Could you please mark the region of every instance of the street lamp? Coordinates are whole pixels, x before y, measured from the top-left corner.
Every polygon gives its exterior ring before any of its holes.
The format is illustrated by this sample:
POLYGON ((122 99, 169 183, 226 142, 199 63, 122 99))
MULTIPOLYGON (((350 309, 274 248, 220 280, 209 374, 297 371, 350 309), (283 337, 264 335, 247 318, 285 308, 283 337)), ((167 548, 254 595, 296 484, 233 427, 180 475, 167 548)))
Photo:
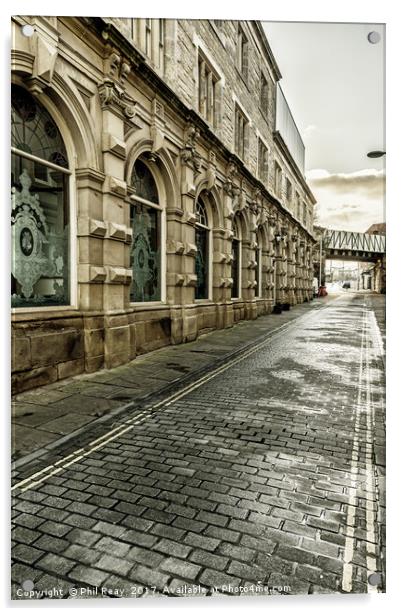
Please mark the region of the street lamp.
POLYGON ((369 151, 371 152, 367 153, 367 157, 372 158, 380 158, 386 154, 386 152, 377 150, 378 151, 369 151))

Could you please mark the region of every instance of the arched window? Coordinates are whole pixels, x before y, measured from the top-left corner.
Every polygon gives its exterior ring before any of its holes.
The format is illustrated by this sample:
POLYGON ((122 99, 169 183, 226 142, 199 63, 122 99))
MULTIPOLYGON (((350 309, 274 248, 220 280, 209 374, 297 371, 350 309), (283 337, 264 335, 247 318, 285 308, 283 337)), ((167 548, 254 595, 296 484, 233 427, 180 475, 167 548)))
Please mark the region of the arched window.
POLYGON ((255 280, 256 284, 255 289, 255 297, 260 298, 262 295, 262 257, 261 259, 262 253, 262 236, 260 231, 256 234, 257 246, 255 252, 255 260, 256 264, 255 271, 255 280))
POLYGON ((130 216, 133 233, 130 255, 130 264, 133 274, 130 296, 131 302, 143 302, 158 301, 162 300, 161 291, 161 235, 162 215, 158 189, 152 172, 144 161, 138 159, 134 165, 131 177, 131 186, 134 192, 130 206, 130 216))
POLYGON ((241 298, 241 235, 239 231, 239 221, 235 218, 233 221, 233 228, 234 236, 232 240, 232 255, 231 276, 233 280, 233 283, 231 291, 231 298, 241 298))
POLYGON ((209 244, 210 240, 209 235, 210 232, 208 222, 208 218, 205 205, 201 197, 198 197, 196 204, 196 214, 195 239, 197 250, 195 261, 195 270, 197 277, 197 284, 195 288, 195 299, 208 299, 209 295, 209 244))
POLYGON ((27 91, 19 86, 13 85, 11 100, 12 117, 11 126, 11 186, 12 210, 11 217, 12 239, 12 279, 11 283, 12 307, 24 307, 63 305, 70 305, 70 220, 68 187, 70 171, 66 149, 60 132, 49 112, 27 91))

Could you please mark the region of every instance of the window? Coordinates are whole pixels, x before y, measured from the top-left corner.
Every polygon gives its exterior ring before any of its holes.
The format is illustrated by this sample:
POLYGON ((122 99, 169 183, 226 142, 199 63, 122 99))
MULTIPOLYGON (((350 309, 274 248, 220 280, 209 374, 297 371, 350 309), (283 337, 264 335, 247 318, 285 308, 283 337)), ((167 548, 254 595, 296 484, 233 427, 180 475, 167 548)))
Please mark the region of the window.
POLYGON ((235 218, 233 225, 234 236, 232 240, 232 254, 231 275, 233 282, 231 292, 231 298, 240 298, 241 296, 240 277, 241 279, 241 244, 239 231, 238 227, 238 223, 235 218))
POLYGON ((282 199, 282 170, 279 164, 275 162, 275 191, 278 197, 282 199))
POLYGON ((268 83, 263 73, 261 73, 260 82, 260 107, 262 112, 267 116, 268 116, 268 98, 269 96, 268 83))
POLYGON ((296 215, 299 221, 300 219, 301 221, 301 201, 299 193, 296 192, 296 215))
POLYGON ((217 111, 217 84, 218 80, 211 67, 201 53, 199 53, 198 60, 198 105, 200 114, 214 127, 215 127, 217 123, 216 119, 217 111))
POLYGON ((307 207, 305 202, 303 202, 303 225, 306 226, 307 220, 307 207))
POLYGON ((255 288, 255 296, 258 297, 262 297, 261 284, 261 246, 259 245, 255 251, 255 259, 256 263, 255 276, 256 287, 255 288))
POLYGON ((290 180, 288 179, 290 178, 286 178, 286 197, 287 203, 291 205, 293 196, 293 188, 290 180))
POLYGON ((205 205, 201 197, 198 197, 196 207, 195 244, 196 242, 197 250, 195 261, 195 272, 197 276, 197 283, 195 289, 195 299, 208 299, 209 295, 209 232, 208 219, 205 205))
POLYGON ((165 32, 165 23, 164 19, 157 19, 158 25, 158 66, 163 72, 164 68, 164 54, 165 32))
POLYGON ((130 264, 133 273, 130 294, 131 302, 161 301, 161 236, 162 214, 157 187, 153 176, 149 168, 140 158, 134 165, 131 179, 131 183, 134 193, 132 197, 133 201, 130 205, 130 217, 133 234, 130 255, 130 264))
POLYGON ((268 178, 268 150, 261 139, 258 139, 258 177, 262 182, 266 183, 268 178))
POLYGON ((151 19, 145 19, 145 53, 148 57, 152 58, 152 23, 151 19))
POLYGON ((241 74, 245 80, 247 80, 248 74, 248 42, 245 34, 243 29, 239 23, 238 33, 237 48, 237 63, 238 69, 241 74))
POLYGON ((246 145, 248 140, 248 123, 246 118, 238 106, 236 104, 235 111, 235 151, 238 156, 243 159, 245 158, 246 149, 246 145))
POLYGON ((11 283, 12 307, 24 307, 70 305, 70 223, 69 200, 69 164, 66 149, 59 130, 50 114, 31 94, 21 87, 12 85, 12 120, 11 193, 12 201, 11 224, 12 234, 11 283))
POLYGON ((164 54, 165 32, 165 19, 133 19, 132 28, 132 37, 134 41, 141 49, 149 59, 154 66, 162 71, 164 68, 164 54))

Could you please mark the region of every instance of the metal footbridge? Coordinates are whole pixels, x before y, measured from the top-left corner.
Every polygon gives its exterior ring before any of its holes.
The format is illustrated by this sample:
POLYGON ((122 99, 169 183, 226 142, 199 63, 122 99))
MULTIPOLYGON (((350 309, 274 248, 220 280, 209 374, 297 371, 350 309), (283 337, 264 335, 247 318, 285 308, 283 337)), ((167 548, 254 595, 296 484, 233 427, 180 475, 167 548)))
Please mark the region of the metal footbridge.
POLYGON ((382 257, 385 253, 385 235, 364 233, 345 231, 341 230, 325 229, 322 240, 323 248, 327 258, 350 260, 375 261, 382 257))

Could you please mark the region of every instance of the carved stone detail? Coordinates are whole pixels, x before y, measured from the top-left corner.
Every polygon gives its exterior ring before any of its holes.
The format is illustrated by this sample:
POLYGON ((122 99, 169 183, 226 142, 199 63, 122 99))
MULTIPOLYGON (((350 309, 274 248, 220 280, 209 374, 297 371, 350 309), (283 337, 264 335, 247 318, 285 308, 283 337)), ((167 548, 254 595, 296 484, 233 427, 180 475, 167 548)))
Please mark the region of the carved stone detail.
POLYGON ((126 154, 126 146, 125 142, 118 139, 113 135, 109 133, 102 133, 102 152, 107 152, 105 151, 111 152, 117 156, 124 159, 126 154))
POLYGON ((30 41, 30 48, 31 52, 34 57, 32 75, 26 79, 26 83, 31 92, 38 94, 42 93, 44 89, 50 85, 52 81, 56 62, 58 54, 58 41, 51 41, 46 39, 36 31, 30 41))
POLYGON ((136 107, 137 103, 129 96, 125 90, 125 82, 131 69, 130 65, 126 60, 122 60, 121 56, 116 50, 112 50, 104 60, 104 72, 105 76, 101 83, 98 84, 99 95, 102 109, 110 107, 115 109, 127 119, 132 119, 136 114, 136 107))
POLYGON ((226 261, 226 255, 225 253, 215 252, 213 254, 213 263, 225 263, 226 261))
POLYGON ((237 169, 235 164, 233 160, 230 160, 226 168, 226 179, 223 185, 223 189, 230 197, 234 198, 234 180, 237 174, 237 169))
POLYGON ((198 278, 196 274, 185 274, 185 286, 190 287, 195 287, 197 286, 198 278))
POLYGON ((101 283, 105 281, 107 276, 107 271, 105 267, 99 266, 93 266, 86 264, 80 264, 78 268, 78 281, 81 283, 101 283))
POLYGON ((176 240, 172 239, 168 239, 166 248, 167 254, 179 254, 177 255, 183 254, 184 250, 185 247, 183 242, 176 240))
POLYGON ((185 246, 184 254, 190 256, 195 256, 197 253, 197 246, 194 244, 190 243, 186 243, 185 246))
POLYGON ((170 286, 183 286, 185 281, 185 275, 180 273, 168 273, 167 276, 167 285, 170 286))
POLYGON ((104 237, 106 233, 107 227, 105 222, 90 218, 81 217, 78 218, 77 233, 80 236, 85 236, 89 235, 97 237, 104 237))
POLYGON ((201 169, 201 157, 196 150, 196 143, 200 133, 198 129, 192 124, 188 122, 185 128, 184 133, 184 146, 181 151, 181 159, 183 164, 193 169, 195 173, 199 173, 201 169))
POLYGON ((132 275, 132 270, 120 267, 113 267, 109 266, 105 269, 107 269, 107 282, 117 284, 123 284, 131 281, 132 275))
POLYGON ((108 225, 108 232, 107 236, 111 239, 120 240, 126 241, 127 228, 125 225, 109 222, 108 225))
POLYGON ((127 186, 125 181, 119 179, 112 176, 106 176, 104 184, 104 191, 106 192, 113 193, 119 196, 125 196, 127 191, 127 186))

